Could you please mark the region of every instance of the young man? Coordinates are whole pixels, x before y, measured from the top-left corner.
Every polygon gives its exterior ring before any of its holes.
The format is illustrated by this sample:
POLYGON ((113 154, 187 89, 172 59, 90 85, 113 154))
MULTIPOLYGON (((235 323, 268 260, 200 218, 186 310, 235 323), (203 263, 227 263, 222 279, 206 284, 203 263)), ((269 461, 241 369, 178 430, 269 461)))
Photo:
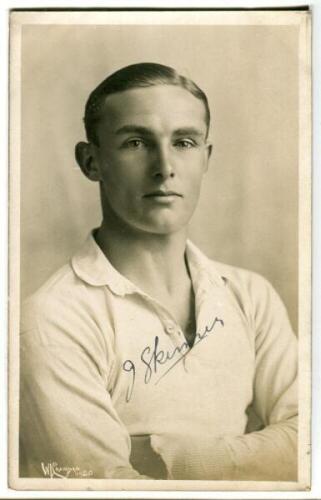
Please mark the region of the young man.
POLYGON ((77 468, 77 474, 100 478, 152 478, 222 480, 296 480, 296 430, 297 408, 296 377, 296 343, 284 307, 270 284, 256 274, 211 261, 187 239, 187 227, 198 200, 201 184, 211 152, 208 136, 210 114, 206 96, 193 82, 177 74, 173 69, 158 64, 144 63, 123 68, 106 79, 91 93, 85 109, 85 124, 88 141, 76 145, 76 158, 84 174, 92 181, 99 182, 103 215, 102 225, 92 232, 82 249, 39 290, 24 305, 21 341, 21 476, 42 477, 48 464, 55 464, 56 474, 68 468, 77 468), (252 426, 253 414, 260 423, 256 429, 252 426))

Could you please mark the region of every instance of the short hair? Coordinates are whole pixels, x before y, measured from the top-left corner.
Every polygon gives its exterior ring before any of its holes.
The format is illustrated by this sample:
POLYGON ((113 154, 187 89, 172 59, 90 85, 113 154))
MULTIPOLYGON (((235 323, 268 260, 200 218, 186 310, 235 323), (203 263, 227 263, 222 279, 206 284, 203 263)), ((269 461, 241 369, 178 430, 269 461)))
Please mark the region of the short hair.
POLYGON ((136 88, 141 88, 159 85, 172 85, 181 87, 203 102, 205 110, 205 120, 208 134, 210 123, 210 111, 207 96, 192 80, 181 75, 173 68, 161 64, 153 63, 139 63, 127 66, 120 69, 109 76, 98 85, 90 94, 85 107, 85 112, 84 121, 87 139, 88 141, 98 145, 98 139, 96 131, 97 125, 100 120, 103 107, 106 97, 112 94, 136 88))

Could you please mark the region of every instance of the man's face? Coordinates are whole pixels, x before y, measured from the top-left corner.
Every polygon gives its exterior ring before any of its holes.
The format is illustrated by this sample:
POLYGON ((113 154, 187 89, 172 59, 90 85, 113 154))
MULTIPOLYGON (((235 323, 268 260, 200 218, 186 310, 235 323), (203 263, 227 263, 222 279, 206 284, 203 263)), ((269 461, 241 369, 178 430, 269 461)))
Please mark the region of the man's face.
POLYGON ((186 227, 195 209, 198 199, 203 175, 206 170, 211 146, 206 141, 207 129, 205 121, 205 111, 203 103, 183 88, 167 85, 160 85, 151 87, 132 89, 106 97, 103 116, 97 127, 98 146, 94 146, 94 159, 101 184, 102 202, 105 216, 111 216, 137 230, 150 233, 165 234, 178 231, 186 227))

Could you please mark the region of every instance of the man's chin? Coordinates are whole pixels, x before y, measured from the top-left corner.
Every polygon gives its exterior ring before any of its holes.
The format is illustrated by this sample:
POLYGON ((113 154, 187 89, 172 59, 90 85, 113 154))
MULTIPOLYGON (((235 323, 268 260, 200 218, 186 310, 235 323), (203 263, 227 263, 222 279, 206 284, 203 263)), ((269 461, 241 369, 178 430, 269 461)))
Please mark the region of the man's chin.
POLYGON ((144 230, 146 232, 153 234, 164 235, 168 235, 176 233, 182 231, 186 228, 187 224, 188 223, 183 223, 180 221, 175 220, 177 221, 170 220, 172 221, 154 221, 149 223, 145 225, 144 230))

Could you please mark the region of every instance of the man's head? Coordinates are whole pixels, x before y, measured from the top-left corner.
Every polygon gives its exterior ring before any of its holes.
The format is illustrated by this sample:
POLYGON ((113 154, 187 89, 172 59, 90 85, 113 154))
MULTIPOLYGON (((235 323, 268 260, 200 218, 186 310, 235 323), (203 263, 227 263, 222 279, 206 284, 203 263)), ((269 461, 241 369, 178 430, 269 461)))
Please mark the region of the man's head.
POLYGON ((204 116, 208 134, 210 123, 210 111, 207 98, 204 92, 191 80, 181 75, 174 69, 164 65, 153 63, 138 63, 120 69, 109 76, 98 85, 91 93, 86 103, 84 121, 87 138, 88 141, 98 145, 98 141, 96 129, 102 115, 106 98, 110 95, 120 92, 137 88, 144 88, 161 85, 169 85, 181 87, 203 102, 205 115, 204 116))
POLYGON ((91 180, 100 182, 103 215, 106 222, 122 229, 125 226, 137 232, 145 232, 157 234, 169 234, 186 228, 197 203, 203 174, 206 170, 211 147, 207 140, 210 116, 206 96, 193 82, 179 75, 173 69, 157 64, 143 63, 123 68, 106 79, 92 92, 87 102, 84 118, 88 143, 82 142, 76 146, 76 158, 84 174, 91 180))

